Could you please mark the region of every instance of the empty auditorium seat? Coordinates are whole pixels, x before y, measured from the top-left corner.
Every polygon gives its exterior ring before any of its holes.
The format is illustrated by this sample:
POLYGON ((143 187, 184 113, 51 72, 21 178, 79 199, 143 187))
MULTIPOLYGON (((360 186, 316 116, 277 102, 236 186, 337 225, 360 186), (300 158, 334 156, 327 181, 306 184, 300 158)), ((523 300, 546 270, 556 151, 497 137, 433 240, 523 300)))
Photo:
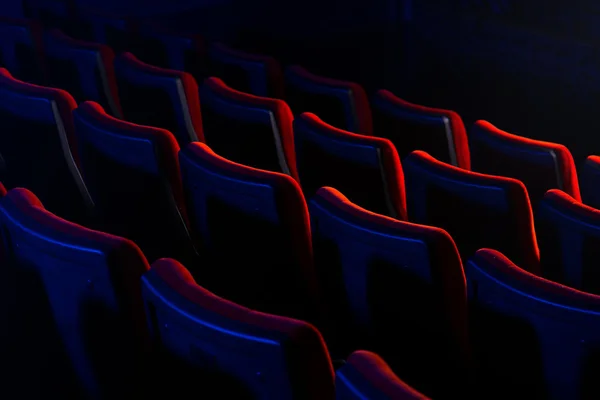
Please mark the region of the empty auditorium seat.
POLYGON ((202 268, 203 285, 220 296, 260 311, 271 312, 278 315, 299 316, 305 319, 313 316, 313 306, 317 302, 307 206, 296 181, 284 174, 260 170, 234 163, 215 154, 206 144, 192 143, 180 151, 180 166, 192 232, 198 239, 199 251, 207 261, 206 266, 202 268))
POLYGON ((294 129, 297 165, 301 184, 307 198, 312 197, 320 187, 329 186, 341 191, 353 202, 371 211, 400 219, 406 219, 406 210, 403 171, 396 150, 389 140, 355 134, 337 128, 324 122, 312 113, 304 113, 294 120, 294 129))
POLYGON ((0 67, 6 68, 16 78, 29 83, 41 84, 45 84, 45 72, 43 66, 43 49, 41 34, 41 28, 38 23, 31 20, 24 20, 8 19, 2 18, 0 21, 0 67))
POLYGON ((202 86, 200 94, 203 113, 203 129, 206 142, 217 154, 234 162, 261 169, 285 173, 297 179, 296 163, 294 149, 293 116, 285 101, 256 96, 238 91, 226 85, 220 78, 208 78, 202 86))
POLYGON ((539 273, 539 255, 528 194, 524 185, 515 179, 475 173, 440 162, 423 151, 415 151, 404 160, 403 164, 405 175, 409 220, 416 223, 439 227, 446 230, 454 239, 463 259, 467 259, 479 249, 484 247, 493 248, 503 252, 519 262, 519 266, 534 273, 539 273))
MULTIPOLYGON (((138 247, 131 241, 88 229, 60 218, 45 210, 41 202, 29 190, 17 188, 12 190, 0 200, 0 222, 3 248, 2 255, 3 270, 9 268, 22 275, 28 274, 31 282, 39 279, 38 293, 30 291, 28 295, 32 297, 40 296, 46 299, 45 303, 38 303, 38 309, 32 311, 30 318, 43 318, 45 313, 49 313, 55 324, 36 331, 36 340, 46 341, 45 336, 58 332, 63 345, 51 348, 49 358, 44 359, 28 356, 31 384, 35 384, 37 363, 46 363, 55 368, 54 360, 66 353, 81 385, 91 398, 126 398, 137 393, 139 380, 143 376, 141 352, 147 345, 147 335, 141 295, 141 276, 149 267, 138 247)), ((48 392, 50 397, 67 398, 56 393, 48 392)), ((35 343, 28 344, 37 347, 35 343)))
POLYGON ((382 358, 376 354, 368 351, 359 350, 354 352, 348 359, 346 364, 336 371, 336 376, 335 383, 337 400, 361 400, 365 399, 376 400, 394 399, 403 400, 428 400, 425 396, 413 389, 399 378, 394 373, 382 358))
POLYGON ((379 90, 372 99, 374 135, 380 137, 389 139, 395 146, 401 159, 416 150, 422 150, 439 160, 466 169, 470 169, 470 163, 469 146, 465 128, 461 117, 454 111, 433 108, 414 104, 399 98, 387 90, 379 90))
POLYGON ((337 190, 325 187, 320 189, 309 205, 317 276, 331 313, 328 320, 335 333, 334 343, 344 343, 347 349, 365 348, 373 349, 386 358, 394 370, 413 386, 434 397, 457 390, 457 384, 466 380, 465 368, 468 364, 467 311, 465 278, 460 257, 452 238, 442 229, 404 222, 370 212, 352 203, 337 190))
POLYGON ((470 133, 470 141, 473 170, 478 172, 514 178, 523 182, 527 188, 532 204, 535 209, 547 190, 556 188, 561 190, 580 201, 579 187, 576 170, 571 154, 565 146, 553 143, 534 140, 522 137, 505 132, 485 121, 477 121, 470 133))
POLYGON ((27 0, 30 12, 29 18, 35 19, 42 24, 45 29, 58 29, 70 35, 74 34, 76 11, 76 2, 73 0, 27 0))
POLYGON ((49 86, 63 89, 70 93, 78 103, 88 100, 98 102, 114 116, 122 117, 113 66, 114 55, 109 46, 76 40, 57 30, 53 30, 46 33, 44 37, 45 59, 49 86))
POLYGON ((185 210, 178 158, 179 147, 172 133, 162 129, 137 125, 116 119, 106 114, 99 104, 87 101, 74 111, 74 120, 81 161, 81 171, 95 206, 101 230, 134 240, 141 248, 150 261, 165 257, 173 257, 186 262, 192 267, 198 262, 187 227, 187 215, 185 210))
POLYGON ((119 95, 125 119, 134 123, 167 129, 174 134, 181 147, 192 141, 204 141, 197 84, 191 75, 184 72, 159 68, 142 62, 130 53, 125 53, 115 58, 115 70, 117 79, 119 95))
POLYGON ((581 195, 584 203, 599 210, 600 208, 600 156, 596 156, 592 155, 587 157, 582 169, 580 170, 581 176, 581 195))
POLYGON ((600 324, 598 316, 600 311, 600 297, 573 289, 528 273, 496 250, 481 249, 465 265, 469 300, 472 306, 470 314, 471 330, 478 360, 481 391, 476 398, 505 399, 516 395, 521 398, 570 399, 591 399, 600 397, 600 391, 597 382, 597 372, 600 365, 600 324))
POLYGON ((315 75, 298 66, 287 67, 285 74, 286 89, 286 99, 292 110, 297 115, 306 112, 313 113, 326 122, 338 128, 357 133, 372 135, 372 117, 367 96, 363 88, 355 83, 335 80, 315 75))
POLYGON ((199 82, 203 81, 207 74, 206 61, 206 54, 205 43, 202 37, 198 35, 175 33, 162 27, 147 24, 138 28, 136 35, 136 56, 142 61, 155 66, 188 72, 199 82))
POLYGON ((181 392, 182 397, 199 388, 205 393, 219 393, 218 398, 245 399, 332 399, 334 395, 333 371, 327 350, 319 332, 311 325, 305 322, 254 311, 219 297, 197 284, 185 267, 173 260, 163 259, 154 263, 150 271, 142 278, 143 292, 152 334, 166 356, 165 360, 159 363, 162 367, 160 378, 168 382, 172 376, 175 380, 168 390, 169 394, 181 392))
POLYGON ((92 203, 79 171, 77 149, 74 140, 72 113, 76 106, 75 102, 69 94, 62 90, 43 87, 22 82, 12 77, 8 71, 0 68, 0 124, 2 131, 0 138, 0 153, 2 161, 0 165, 0 176, 7 188, 24 187, 33 190, 51 212, 73 221, 81 221, 85 219, 87 206, 91 206, 92 203))
POLYGON ((209 58, 211 75, 220 78, 229 86, 242 92, 253 94, 257 96, 268 97, 283 99, 283 74, 279 63, 272 57, 253 54, 231 48, 221 43, 214 43, 209 50, 209 58))
POLYGON ((130 19, 124 16, 93 10, 86 9, 80 13, 80 19, 78 25, 78 38, 85 40, 108 45, 116 54, 120 54, 121 52, 134 51, 135 47, 135 37, 132 33, 136 31, 136 24, 130 19))
POLYGON ((600 211, 585 205, 560 190, 554 189, 547 192, 539 205, 536 220, 543 276, 548 279, 582 290, 593 293, 600 294, 600 272, 597 266, 600 255, 600 211))

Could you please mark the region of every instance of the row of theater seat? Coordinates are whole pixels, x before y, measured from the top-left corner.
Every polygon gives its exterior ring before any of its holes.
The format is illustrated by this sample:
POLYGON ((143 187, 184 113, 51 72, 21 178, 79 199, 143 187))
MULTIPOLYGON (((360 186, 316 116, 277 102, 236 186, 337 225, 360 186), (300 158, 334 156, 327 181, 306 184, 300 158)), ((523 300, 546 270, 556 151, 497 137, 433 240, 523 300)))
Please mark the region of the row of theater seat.
MULTIPOLYGON (((108 204, 101 220, 121 223, 121 229, 139 229, 139 233, 123 235, 142 242, 153 234, 147 226, 151 211, 169 209, 163 205, 148 208, 137 222, 131 216, 144 200, 156 200, 161 191, 147 182, 172 182, 165 198, 184 199, 176 210, 183 221, 189 216, 189 229, 202 239, 194 241, 212 271, 199 271, 208 288, 247 305, 246 290, 276 294, 261 306, 290 306, 274 300, 287 295, 294 303, 302 292, 315 292, 308 278, 306 288, 280 287, 281 294, 273 292, 282 281, 281 261, 300 251, 309 266, 311 242, 314 247, 317 279, 325 298, 328 324, 321 324, 333 347, 345 354, 361 342, 380 349, 401 376, 425 391, 452 392, 452 385, 464 386, 465 376, 452 367, 458 358, 467 365, 471 346, 479 363, 480 381, 490 385, 502 381, 506 387, 485 397, 508 393, 515 388, 558 398, 570 398, 584 390, 593 392, 594 350, 594 315, 597 298, 531 275, 526 270, 591 292, 598 283, 594 269, 599 211, 581 204, 573 160, 564 146, 527 140, 499 131, 484 121, 476 124, 468 140, 474 169, 518 178, 522 181, 468 171, 469 153, 463 124, 455 113, 410 106, 395 98, 393 104, 404 104, 405 108, 389 114, 388 128, 396 121, 413 124, 393 142, 336 129, 311 114, 302 114, 294 120, 292 157, 297 158, 298 173, 272 168, 290 174, 292 178, 234 163, 220 156, 240 140, 225 139, 218 157, 204 144, 179 142, 186 147, 180 152, 181 178, 177 176, 179 168, 162 164, 164 148, 169 148, 167 159, 176 160, 177 145, 169 131, 132 125, 105 115, 97 104, 85 103, 74 112, 82 174, 98 210, 108 204), (443 132, 447 150, 460 141, 447 128, 457 126, 463 140, 461 157, 449 153, 455 168, 419 151, 404 157, 402 172, 397 151, 420 132, 443 132), (486 246, 503 251, 519 268, 497 251, 481 250, 465 265, 467 286, 461 263, 486 246), (310 203, 311 228, 302 195, 293 178, 298 179, 310 203), (446 229, 457 242, 460 257, 450 236, 440 229, 398 221, 407 218, 411 221, 446 229), (466 292, 472 306, 471 329, 466 329, 466 292), (239 282, 225 279, 232 271, 217 271, 215 266, 234 267, 239 282), (352 204, 339 192, 321 186, 333 186, 369 211, 352 204), (244 266, 262 265, 260 279, 244 266), (121 178, 122 197, 109 186, 121 178), (581 317, 583 321, 564 328, 564 321, 581 317), (399 319, 411 325, 410 332, 400 331, 399 319), (542 249, 541 267, 536 242, 536 229, 542 249), (511 327, 508 337, 498 334, 501 326, 511 327), (535 226, 527 192, 534 198, 535 226), (177 180, 183 181, 183 189, 177 189, 177 180), (562 337, 561 347, 552 345, 562 337)), ((7 104, 13 105, 40 89, 11 80, 5 72, 7 104)), ((337 98, 324 87, 336 85, 301 73, 308 80, 302 85, 313 89, 307 107, 324 102, 316 94, 337 98)), ((212 113, 205 113, 205 92, 222 90, 226 99, 245 96, 210 78, 201 91, 203 125, 212 113)), ((243 120, 251 107, 245 104, 222 113, 227 119, 243 120)), ((119 62, 160 75, 159 71, 124 54, 119 62)), ((119 98, 122 89, 143 74, 130 73, 119 80, 119 98)), ((31 165, 32 158, 15 148, 14 156, 31 165)), ((358 104, 346 95, 340 104, 351 109, 358 104)), ((23 126, 31 122, 7 118, 11 127, 23 126)), ((248 119, 236 131, 250 132, 248 119)), ((593 158, 589 158, 589 178, 594 176, 593 158)), ((139 108, 141 116, 152 114, 152 108, 139 108)), ((207 126, 203 126, 205 139, 212 148, 207 126)), ((300 268, 292 273, 310 274, 310 268, 300 268)), ((222 98, 213 108, 225 111, 222 98)), ((432 140, 414 146, 427 148, 432 140)), ((304 308, 297 315, 314 314, 304 308)), ((174 235, 168 226, 162 235, 174 235)), ((289 309, 272 311, 289 315, 289 309)), ((311 303, 300 301, 302 309, 311 303)))

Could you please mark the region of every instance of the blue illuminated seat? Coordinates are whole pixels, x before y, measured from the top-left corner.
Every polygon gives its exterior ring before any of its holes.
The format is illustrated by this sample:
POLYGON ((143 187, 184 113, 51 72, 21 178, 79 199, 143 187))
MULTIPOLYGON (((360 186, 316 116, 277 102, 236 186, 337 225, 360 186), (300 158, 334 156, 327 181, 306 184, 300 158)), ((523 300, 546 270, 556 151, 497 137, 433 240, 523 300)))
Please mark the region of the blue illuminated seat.
POLYGON ((171 396, 184 398, 200 386, 205 393, 219 393, 218 398, 245 399, 311 399, 334 399, 334 382, 333 371, 327 350, 319 332, 311 325, 305 322, 259 312, 246 308, 217 296, 197 284, 184 266, 173 260, 164 259, 155 262, 142 279, 143 295, 148 313, 152 335, 164 354, 164 359, 159 362, 160 378, 168 385, 166 392, 171 396))
POLYGON ((44 37, 45 59, 48 77, 48 84, 53 87, 64 89, 72 95, 78 103, 88 100, 98 102, 113 115, 117 117, 122 117, 113 66, 114 55, 109 46, 76 40, 57 30, 53 30, 46 33, 44 37))
POLYGON ((220 78, 230 87, 242 92, 253 94, 257 96, 283 99, 283 74, 279 63, 272 57, 253 54, 237 50, 220 43, 216 43, 210 46, 209 53, 209 58, 211 75, 220 78))
POLYGON ((518 398, 580 399, 598 398, 600 394, 596 373, 600 367, 599 353, 600 349, 600 297, 573 289, 528 273, 499 252, 488 249, 481 249, 465 264, 469 301, 471 305, 470 316, 472 339, 479 370, 479 391, 475 398, 506 399, 518 393, 518 398))
POLYGON ((125 119, 129 122, 166 129, 174 134, 180 146, 184 146, 191 141, 204 141, 203 135, 198 88, 193 77, 189 73, 155 67, 140 61, 130 53, 124 53, 115 58, 115 69, 120 99, 125 119))
POLYGON ((355 83, 336 80, 315 75, 298 66, 291 66, 286 69, 285 76, 285 83, 286 99, 295 115, 299 115, 305 112, 316 114, 320 119, 337 128, 366 135, 372 135, 372 117, 368 99, 364 90, 361 86, 355 83))
POLYGON ((0 171, 1 179, 8 188, 24 187, 34 191, 46 205, 47 209, 56 214, 73 221, 85 220, 88 208, 92 203, 78 168, 78 155, 74 140, 72 112, 77 106, 71 96, 63 90, 43 87, 22 82, 14 78, 4 69, 0 69, 0 124, 2 131, 0 138, 0 153, 2 160, 0 171))
POLYGON ((306 197, 310 199, 322 186, 329 186, 341 191, 353 202, 367 210, 400 219, 406 219, 406 206, 403 171, 396 151, 392 143, 385 139, 359 135, 333 127, 320 119, 315 114, 305 113, 296 118, 294 122, 294 131, 297 166, 301 184, 306 197))
MULTIPOLYGON (((29 190, 17 188, 12 190, 0 200, 0 222, 3 248, 2 255, 3 271, 12 271, 3 278, 12 277, 13 306, 27 308, 29 321, 26 326, 4 325, 4 329, 24 329, 23 335, 10 345, 18 347, 27 362, 27 369, 10 376, 18 377, 19 373, 25 373, 29 377, 28 385, 36 385, 35 379, 44 379, 35 373, 45 369, 58 379, 67 379, 68 366, 64 369, 60 359, 67 356, 81 386, 88 396, 100 398, 127 398, 138 393, 140 379, 144 376, 141 352, 147 344, 147 334, 141 298, 141 275, 150 268, 138 247, 129 240, 90 230, 60 218, 45 210, 41 202, 29 190), (60 344, 48 344, 49 337, 60 336, 60 344), (39 342, 51 347, 38 353, 39 342)), ((60 398, 78 398, 55 392, 46 387, 45 395, 60 398)), ((31 390, 23 386, 18 392, 31 390)))
POLYGON ((395 146, 401 159, 409 155, 412 151, 421 150, 426 152, 441 161, 466 169, 470 169, 469 145, 465 127, 460 116, 455 111, 433 108, 414 104, 399 98, 387 90, 379 90, 372 100, 374 131, 375 136, 389 139, 395 146))
POLYGON ((428 400, 426 397, 412 388, 404 382, 395 374, 381 357, 374 353, 360 350, 354 352, 347 360, 346 364, 336 371, 336 378, 335 382, 336 390, 336 400, 386 400, 390 399, 407 400, 428 400))
POLYGON ((466 286, 461 260, 452 238, 442 229, 404 222, 370 212, 352 203, 335 189, 325 187, 320 189, 309 203, 317 275, 331 314, 328 318, 329 325, 334 333, 331 348, 343 343, 345 351, 361 348, 373 350, 382 355, 395 371, 414 387, 434 397, 458 389, 457 384, 465 384, 469 353, 468 344, 466 286))
POLYGON ((204 286, 220 296, 257 310, 310 320, 314 317, 317 298, 307 206, 296 181, 287 175, 253 168, 232 162, 217 155, 204 143, 192 143, 180 151, 180 166, 192 234, 198 238, 199 253, 208 261, 202 269, 202 281, 204 286))
POLYGON ((0 67, 6 68, 15 77, 20 80, 30 83, 41 84, 45 84, 45 72, 43 66, 43 48, 40 25, 32 20, 24 20, 6 19, 2 18, 0 21, 0 67))
POLYGON ((529 198, 525 186, 515 179, 481 174, 469 171, 440 162, 424 152, 416 151, 404 159, 403 164, 405 175, 409 220, 416 223, 439 227, 447 231, 454 238, 463 259, 467 259, 483 247, 498 249, 518 261, 521 267, 534 273, 539 273, 539 255, 529 198))
POLYGON ((80 153, 82 174, 94 203, 100 230, 135 240, 150 261, 165 257, 173 257, 188 262, 190 266, 197 265, 198 261, 187 229, 187 215, 185 207, 178 158, 179 147, 173 135, 166 130, 132 124, 109 116, 97 103, 87 102, 74 111, 75 130, 80 153))
POLYGON ((200 94, 202 103, 204 136, 207 144, 219 155, 232 161, 256 168, 285 173, 297 179, 296 163, 294 147, 293 116, 285 101, 243 93, 228 86, 221 80, 217 78, 208 78, 203 85, 200 94))

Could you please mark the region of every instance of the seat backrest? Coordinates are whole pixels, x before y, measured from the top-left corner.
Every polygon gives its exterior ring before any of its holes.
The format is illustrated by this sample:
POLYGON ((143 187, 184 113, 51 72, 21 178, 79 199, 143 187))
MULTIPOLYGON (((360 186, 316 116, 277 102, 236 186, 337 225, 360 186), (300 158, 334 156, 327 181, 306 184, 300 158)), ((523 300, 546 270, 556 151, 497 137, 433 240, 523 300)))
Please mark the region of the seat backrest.
POLYGON ((582 199, 585 204, 600 210, 600 156, 591 155, 587 157, 582 169, 580 170, 581 174, 581 193, 582 199))
POLYGON ((301 184, 307 198, 312 197, 320 187, 329 186, 341 191, 353 202, 371 211, 400 219, 406 219, 406 209, 403 171, 395 148, 389 140, 355 134, 334 127, 326 123, 313 114, 305 113, 294 120, 294 131, 297 166, 301 184))
POLYGON ((286 99, 292 110, 297 115, 306 112, 313 113, 326 122, 338 128, 357 133, 368 135, 372 135, 372 117, 368 99, 364 90, 361 86, 355 83, 336 80, 315 75, 298 66, 287 67, 285 74, 286 92, 286 99))
POLYGON ((442 229, 404 222, 370 212, 352 203, 335 189, 325 187, 320 189, 310 202, 311 225, 317 275, 331 314, 328 319, 335 336, 334 343, 343 343, 345 351, 360 348, 374 348, 393 365, 393 369, 412 385, 427 393, 450 392, 450 384, 460 375, 459 381, 464 380, 468 357, 466 284, 460 257, 452 238, 442 229), (431 358, 437 359, 435 365, 431 365, 431 358))
POLYGON ((94 202, 99 224, 103 231, 132 239, 140 246, 149 260, 153 261, 159 258, 172 257, 187 261, 192 265, 198 262, 187 227, 187 216, 185 208, 178 159, 179 146, 171 133, 162 129, 137 125, 119 120, 106 114, 99 104, 85 101, 74 113, 74 120, 81 161, 81 171, 94 202))
POLYGON ((334 397, 333 371, 327 350, 320 334, 313 326, 305 322, 254 311, 219 297, 198 285, 186 269, 175 260, 163 259, 153 264, 151 270, 142 277, 143 293, 152 335, 167 356, 161 363, 166 372, 160 377, 168 382, 172 376, 176 382, 167 391, 182 389, 182 395, 200 386, 205 393, 219 393, 224 398, 247 399, 319 399, 328 400, 334 397))
POLYGON ((12 75, 21 80, 30 83, 41 84, 45 84, 45 72, 43 66, 43 48, 41 34, 41 28, 39 24, 31 20, 23 20, 0 18, 0 67, 6 68, 12 75))
POLYGON ((0 153, 2 160, 0 171, 3 181, 8 188, 25 187, 35 192, 42 200, 51 212, 73 221, 82 221, 86 214, 86 210, 92 203, 78 168, 78 157, 73 128, 72 111, 77 106, 72 98, 66 91, 33 85, 15 79, 4 69, 0 69, 0 124, 2 131, 0 138, 0 153))
POLYGON ((203 124, 205 140, 212 150, 221 156, 235 162, 256 168, 285 173, 298 180, 294 147, 293 122, 293 116, 285 101, 243 93, 228 86, 220 79, 211 77, 204 82, 201 89, 201 99, 203 106, 203 124))
POLYGON ((453 111, 428 107, 411 103, 399 98, 387 90, 379 90, 372 99, 373 120, 375 136, 389 139, 395 146, 401 159, 416 150, 422 150, 439 160, 466 169, 470 169, 470 161, 469 146, 465 128, 461 117, 453 111))
POLYGON ((164 68, 188 72, 195 78, 197 82, 202 82, 207 75, 206 58, 206 45, 204 40, 200 35, 176 33, 153 24, 147 24, 140 26, 136 34, 136 57, 148 64, 164 68))
POLYGON ((67 36, 58 30, 51 30, 44 35, 45 61, 48 78, 48 85, 54 87, 63 89, 70 93, 78 103, 88 100, 94 101, 100 104, 114 116, 121 118, 122 114, 118 97, 116 81, 113 68, 114 54, 108 46, 104 45, 77 40, 67 36))
POLYGON ((180 165, 192 232, 196 235, 201 254, 209 258, 204 269, 206 287, 217 294, 251 308, 280 315, 305 316, 312 313, 316 297, 315 281, 307 206, 296 181, 284 174, 260 170, 234 163, 217 155, 205 144, 192 143, 180 151, 180 165))
POLYGON ((546 193, 539 205, 536 220, 543 276, 548 279, 588 292, 600 294, 600 272, 597 267, 600 256, 600 211, 585 205, 560 190, 554 189, 546 193))
POLYGON ((440 227, 445 230, 454 238, 463 259, 467 259, 479 249, 485 247, 497 249, 519 261, 521 267, 535 273, 539 273, 539 255, 533 222, 533 218, 527 191, 523 184, 515 179, 475 173, 440 162, 423 151, 415 151, 404 160, 404 165, 407 196, 407 205, 410 221, 417 223, 440 227))
MULTIPOLYGON (((13 189, 0 200, 0 220, 3 247, 3 265, 40 281, 51 315, 62 342, 81 384, 92 398, 113 398, 117 395, 132 395, 143 374, 141 368, 141 352, 147 345, 147 338, 140 280, 141 276, 149 267, 143 255, 135 244, 129 240, 90 230, 62 219, 45 210, 40 201, 27 189, 13 189)), ((45 331, 36 331, 37 337, 53 333, 45 331)), ((54 348, 55 357, 59 357, 61 348, 54 348)), ((28 360, 33 364, 52 360, 28 360)), ((39 297, 40 293, 29 293, 39 297)))
POLYGON ((377 400, 387 400, 391 399, 404 400, 427 400, 428 398, 415 390, 404 382, 394 373, 383 359, 378 355, 369 351, 359 350, 351 354, 345 365, 336 371, 335 383, 337 400, 360 400, 364 399, 377 400))
POLYGON ((505 398, 509 397, 565 399, 582 398, 598 398, 597 371, 600 365, 599 351, 600 345, 600 297, 576 290, 536 276, 520 268, 499 252, 482 248, 465 265, 469 300, 471 304, 470 321, 481 380, 480 398, 505 398))
POLYGON ((98 10, 84 9, 80 14, 80 19, 78 29, 79 38, 85 40, 108 45, 117 55, 121 53, 135 50, 135 37, 133 34, 136 30, 136 23, 131 19, 125 16, 103 12, 98 10))
POLYGON ((560 189, 580 201, 579 187, 576 170, 573 159, 569 151, 565 146, 553 143, 534 140, 511 134, 501 130, 486 121, 476 121, 470 133, 470 140, 473 171, 514 178, 523 182, 527 188, 534 209, 536 209, 539 202, 549 189, 560 189))
POLYGON ((211 75, 221 78, 227 85, 242 92, 253 94, 257 96, 283 99, 283 74, 280 65, 274 58, 245 52, 231 48, 221 43, 214 43, 209 50, 209 58, 211 75))
POLYGON ((115 69, 118 85, 119 94, 125 119, 134 123, 166 129, 174 134, 181 147, 192 141, 204 141, 197 83, 189 73, 155 67, 140 61, 130 53, 123 53, 115 58, 115 69))
POLYGON ((45 29, 59 29, 68 34, 72 34, 75 28, 74 21, 76 17, 77 9, 77 5, 75 0, 28 0, 31 13, 30 18, 34 19, 40 22, 45 29))

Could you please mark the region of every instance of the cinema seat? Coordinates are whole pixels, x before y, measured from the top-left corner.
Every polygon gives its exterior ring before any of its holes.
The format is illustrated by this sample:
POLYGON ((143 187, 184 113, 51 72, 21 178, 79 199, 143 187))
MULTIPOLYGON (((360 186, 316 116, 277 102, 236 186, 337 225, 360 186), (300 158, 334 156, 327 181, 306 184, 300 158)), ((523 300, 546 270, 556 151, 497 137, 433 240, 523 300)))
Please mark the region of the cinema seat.
POLYGON ((461 260, 452 238, 442 229, 404 222, 370 212, 352 203, 337 190, 325 187, 319 190, 309 204, 317 276, 331 314, 327 320, 335 337, 331 342, 339 345, 343 342, 346 351, 361 348, 373 349, 391 364, 394 371, 413 386, 435 398, 443 394, 458 390, 458 384, 466 381, 469 352, 468 344, 466 286, 461 260))
POLYGON ((298 180, 294 148, 293 116, 287 104, 282 100, 260 97, 238 91, 226 85, 220 78, 208 78, 202 86, 200 94, 203 107, 203 124, 205 140, 212 150, 221 156, 235 162, 260 169, 285 173, 298 180))
POLYGON ((0 153, 2 161, 0 168, 0 176, 7 188, 24 187, 34 191, 45 204, 47 209, 56 214, 73 221, 85 221, 92 203, 78 168, 78 156, 74 138, 72 112, 76 105, 72 97, 65 91, 28 84, 13 78, 7 70, 0 68, 0 124, 2 131, 0 138, 0 153))
POLYGON ((45 72, 43 66, 43 48, 40 24, 31 20, 23 20, 0 18, 0 66, 8 70, 15 77, 20 80, 30 83, 41 84, 45 84, 45 72))
POLYGON ((206 261, 202 277, 203 285, 217 294, 235 302, 254 309, 279 315, 298 317, 308 320, 315 318, 317 299, 307 206, 297 183, 288 175, 256 169, 229 161, 215 154, 206 144, 192 143, 180 151, 180 165, 192 233, 198 240, 198 249, 206 261))
POLYGON ((312 325, 301 321, 254 311, 219 297, 197 284, 182 264, 170 259, 156 261, 142 279, 143 295, 148 313, 152 335, 164 354, 164 359, 159 362, 161 380, 167 383, 167 394, 186 397, 192 391, 201 388, 204 393, 219 393, 218 398, 245 399, 333 399, 335 395, 333 370, 326 347, 319 333, 312 325))
MULTIPOLYGON (((46 335, 53 335, 57 332, 61 339, 62 345, 52 347, 47 359, 28 358, 31 384, 35 384, 35 371, 41 367, 37 363, 48 363, 51 368, 59 368, 54 362, 66 354, 88 398, 117 398, 130 397, 138 392, 140 379, 143 375, 141 352, 147 345, 147 334, 141 298, 141 276, 149 267, 138 247, 131 241, 88 229, 62 219, 47 211, 37 197, 27 190, 18 188, 12 190, 0 200, 0 221, 3 249, 3 269, 10 268, 22 275, 29 274, 31 284, 35 279, 42 283, 37 287, 42 293, 28 292, 31 297, 41 296, 46 300, 28 317, 44 319, 44 313, 49 313, 54 323, 36 331, 36 339, 46 343, 46 335)), ((49 391, 46 395, 66 398, 49 391)), ((28 344, 37 347, 35 343, 28 344)))
POLYGON ((292 110, 297 115, 306 112, 313 113, 327 123, 341 129, 356 133, 367 135, 372 135, 372 117, 367 96, 363 88, 355 83, 335 80, 315 75, 298 66, 287 67, 285 74, 286 89, 286 99, 292 110))
POLYGON ((520 267, 537 274, 539 273, 539 253, 528 194, 523 184, 515 179, 475 173, 440 162, 423 151, 415 151, 404 160, 403 164, 405 175, 409 221, 416 223, 439 227, 447 231, 454 238, 463 259, 467 259, 479 249, 485 247, 497 249, 517 260, 520 267))
POLYGON ((465 265, 469 298, 471 305, 470 319, 472 326, 471 331, 479 368, 480 390, 474 398, 505 399, 518 394, 518 398, 575 399, 599 398, 600 394, 596 372, 600 366, 598 351, 600 347, 600 325, 599 321, 600 297, 573 289, 528 273, 499 252, 482 248, 465 265))
POLYGON ((99 104, 85 101, 74 113, 75 130, 80 151, 82 173, 94 203, 100 230, 132 239, 139 245, 148 259, 152 261, 165 257, 175 257, 179 260, 187 261, 191 268, 199 263, 188 230, 178 158, 179 147, 173 135, 166 130, 132 124, 107 115, 99 104))
POLYGON ((306 197, 311 198, 322 186, 329 186, 338 189, 353 202, 367 210, 400 219, 406 219, 406 208, 403 171, 396 151, 392 143, 385 139, 370 137, 356 134, 336 128, 326 123, 313 114, 305 113, 294 120, 294 129, 297 165, 301 184, 306 197))
POLYGON ((372 99, 374 131, 375 136, 388 139, 395 145, 401 160, 415 150, 422 150, 443 162, 469 170, 470 162, 469 145, 464 125, 460 116, 453 111, 428 107, 411 103, 399 98, 387 90, 379 90, 372 99))
POLYGON ((136 56, 142 61, 158 67, 188 72, 195 78, 197 82, 202 82, 207 75, 206 45, 204 39, 198 35, 176 33, 162 27, 157 26, 153 24, 147 24, 139 27, 136 36, 136 56))
POLYGON ((280 65, 274 58, 267 56, 253 54, 234 49, 221 43, 214 43, 209 50, 209 59, 211 75, 220 78, 229 86, 239 91, 263 97, 283 99, 283 93, 284 87, 282 70, 280 65))
POLYGON ((159 68, 143 63, 130 53, 125 53, 115 58, 115 68, 119 94, 125 119, 129 122, 166 129, 174 134, 180 146, 184 146, 190 142, 199 140, 204 141, 197 83, 191 75, 184 72, 159 68))
POLYGON ((473 171, 494 175, 510 177, 522 181, 527 188, 534 209, 536 209, 539 202, 549 189, 560 189, 576 199, 580 200, 579 188, 576 170, 573 159, 568 149, 562 145, 525 138, 502 131, 486 121, 476 121, 470 133, 470 140, 473 171))
POLYGON ((58 29, 70 35, 74 35, 75 22, 77 14, 77 3, 73 0, 28 0, 30 13, 28 17, 37 21, 40 22, 44 29, 58 29))
POLYGON ((558 189, 549 190, 540 203, 536 217, 543 275, 547 279, 564 284, 571 287, 593 293, 600 294, 600 272, 597 267, 598 259, 600 255, 600 211, 585 205, 558 189))
POLYGON ((585 204, 600 210, 600 156, 590 155, 592 156, 588 156, 580 172, 581 174, 581 193, 583 201, 585 204))
POLYGON ((137 29, 137 25, 135 21, 123 15, 112 14, 97 10, 83 9, 80 13, 80 18, 78 25, 78 38, 88 41, 99 43, 109 46, 117 55, 123 52, 135 51, 135 33, 137 29))
POLYGON ((88 100, 98 102, 112 115, 120 118, 122 114, 118 97, 116 82, 113 65, 114 55, 109 46, 76 40, 57 30, 51 30, 44 35, 45 60, 49 86, 63 89, 70 93, 78 103, 88 100))
POLYGON ((361 400, 365 399, 376 400, 396 399, 401 400, 427 400, 428 398, 409 386, 399 378, 394 373, 382 358, 376 354, 368 351, 360 350, 354 352, 348 359, 346 364, 336 371, 335 383, 337 400, 361 400))

